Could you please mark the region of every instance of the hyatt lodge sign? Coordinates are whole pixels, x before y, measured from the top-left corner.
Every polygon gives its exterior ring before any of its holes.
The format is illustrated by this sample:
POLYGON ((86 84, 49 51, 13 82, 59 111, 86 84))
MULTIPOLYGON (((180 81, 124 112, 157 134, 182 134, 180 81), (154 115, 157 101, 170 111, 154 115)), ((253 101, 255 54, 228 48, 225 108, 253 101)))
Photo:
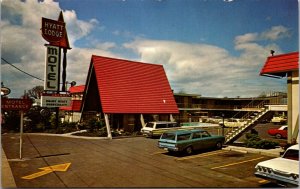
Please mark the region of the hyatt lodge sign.
POLYGON ((55 42, 59 41, 63 39, 65 35, 65 23, 63 22, 53 20, 45 18, 42 18, 42 34, 43 38, 49 42, 55 42))

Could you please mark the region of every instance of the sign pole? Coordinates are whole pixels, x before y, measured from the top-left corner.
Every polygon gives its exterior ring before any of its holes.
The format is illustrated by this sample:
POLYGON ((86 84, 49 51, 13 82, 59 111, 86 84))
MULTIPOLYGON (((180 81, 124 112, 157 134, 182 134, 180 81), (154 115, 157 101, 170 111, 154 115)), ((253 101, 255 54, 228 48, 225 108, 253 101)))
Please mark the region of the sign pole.
POLYGON ((22 151, 23 137, 23 120, 24 114, 23 110, 19 111, 21 112, 20 121, 20 145, 19 156, 21 160, 22 158, 22 151))
POLYGON ((67 60, 66 56, 67 50, 66 48, 63 48, 63 63, 62 78, 62 91, 65 92, 66 90, 65 81, 66 83, 66 72, 67 60))

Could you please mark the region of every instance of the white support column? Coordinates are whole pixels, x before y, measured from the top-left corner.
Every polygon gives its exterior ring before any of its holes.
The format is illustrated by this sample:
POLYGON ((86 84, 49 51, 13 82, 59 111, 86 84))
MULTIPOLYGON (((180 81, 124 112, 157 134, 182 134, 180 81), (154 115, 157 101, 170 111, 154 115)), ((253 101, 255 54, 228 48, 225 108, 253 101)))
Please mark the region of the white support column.
POLYGON ((291 73, 288 73, 287 83, 288 87, 288 143, 292 143, 294 140, 298 140, 298 134, 299 130, 297 129, 298 127, 299 107, 298 101, 299 97, 299 73, 296 71, 295 71, 291 73), (296 135, 296 139, 295 137, 296 135))
POLYGON ((140 115, 140 119, 142 126, 142 128, 144 128, 146 124, 145 123, 143 116, 143 114, 140 115))
POLYGON ((175 122, 175 120, 172 115, 171 113, 170 116, 170 120, 171 122, 175 122))
POLYGON ((105 122, 107 130, 108 136, 106 136, 110 139, 112 139, 111 131, 110 128, 108 114, 104 114, 105 122))

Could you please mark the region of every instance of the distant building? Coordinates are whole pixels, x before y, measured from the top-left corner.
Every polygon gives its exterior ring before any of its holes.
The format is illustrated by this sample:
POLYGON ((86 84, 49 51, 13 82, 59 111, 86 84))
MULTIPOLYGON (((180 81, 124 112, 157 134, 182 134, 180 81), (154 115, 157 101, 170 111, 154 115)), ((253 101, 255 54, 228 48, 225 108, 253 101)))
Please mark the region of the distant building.
POLYGON ((71 122, 78 122, 80 121, 81 113, 81 106, 83 94, 85 87, 84 85, 79 85, 81 86, 74 86, 70 87, 69 91, 72 97, 71 106, 66 106, 60 107, 60 111, 62 111, 65 113, 64 116, 64 121, 71 122))
POLYGON ((174 96, 180 112, 180 114, 175 117, 176 120, 180 120, 180 122, 187 122, 189 121, 196 122, 205 120, 205 118, 219 117, 230 118, 241 118, 246 114, 251 111, 255 112, 266 105, 287 105, 287 99, 286 93, 278 92, 274 92, 272 93, 266 94, 260 97, 246 98, 238 98, 240 97, 232 98, 227 98, 205 97, 200 96, 202 95, 193 94, 189 94, 175 93, 174 96))

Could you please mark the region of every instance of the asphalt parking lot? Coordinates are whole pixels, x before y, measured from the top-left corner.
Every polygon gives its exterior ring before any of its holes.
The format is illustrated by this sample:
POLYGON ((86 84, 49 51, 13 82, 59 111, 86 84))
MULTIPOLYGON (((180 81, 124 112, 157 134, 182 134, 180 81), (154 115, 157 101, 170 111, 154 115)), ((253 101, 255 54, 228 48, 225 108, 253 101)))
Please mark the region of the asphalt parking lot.
POLYGON ((157 139, 152 139, 141 137, 116 139, 110 140, 102 140, 70 138, 57 136, 49 136, 24 134, 23 155, 23 161, 19 160, 19 134, 4 134, 2 137, 2 145, 8 159, 17 187, 43 188, 52 187, 224 187, 228 188, 263 187, 279 187, 254 176, 254 167, 258 162, 273 158, 265 155, 224 150, 212 151, 202 151, 190 156, 185 156, 178 154, 171 154, 157 148, 157 139), (56 171, 49 171, 49 166, 55 166, 56 171))

